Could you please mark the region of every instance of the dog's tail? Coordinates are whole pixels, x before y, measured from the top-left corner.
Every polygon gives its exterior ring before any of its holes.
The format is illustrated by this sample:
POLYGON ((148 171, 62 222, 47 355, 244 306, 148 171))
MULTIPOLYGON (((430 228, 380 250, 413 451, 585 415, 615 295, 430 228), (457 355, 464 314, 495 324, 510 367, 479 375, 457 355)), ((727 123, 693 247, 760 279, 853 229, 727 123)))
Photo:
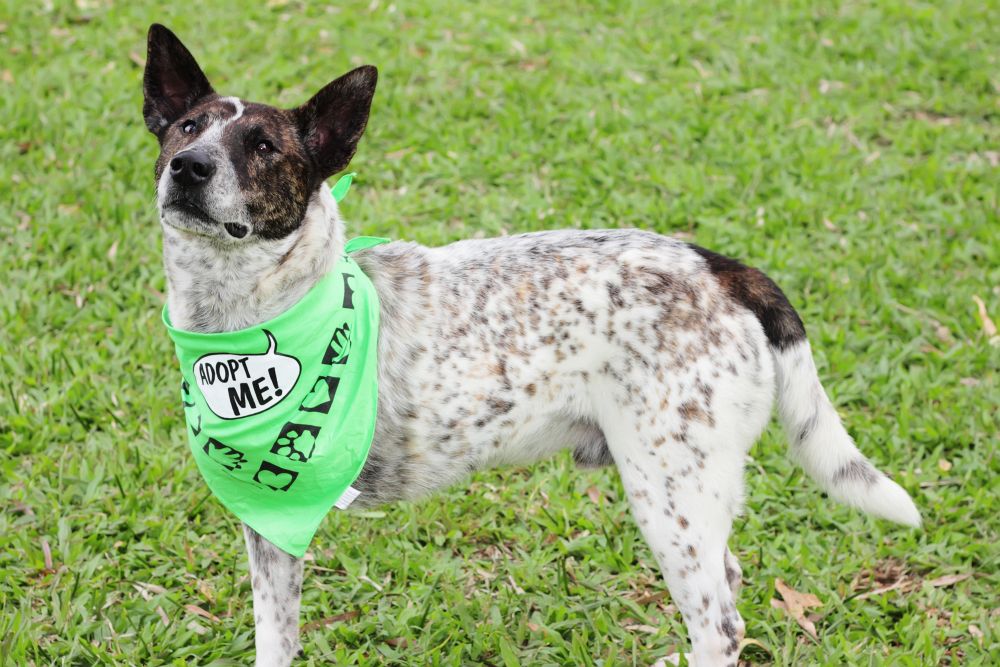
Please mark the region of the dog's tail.
POLYGON ((911 526, 920 526, 920 515, 906 491, 873 466, 860 452, 847 432, 820 382, 802 321, 778 286, 760 271, 745 266, 733 260, 694 246, 715 275, 723 289, 754 313, 762 325, 775 360, 779 414, 790 445, 790 455, 821 487, 837 500, 876 516, 911 526))
POLYGON ((808 341, 804 338, 786 347, 772 346, 777 370, 779 415, 789 442, 791 455, 812 478, 835 499, 876 516, 915 527, 920 525, 920 515, 906 491, 873 466, 860 452, 847 432, 819 380, 808 341))

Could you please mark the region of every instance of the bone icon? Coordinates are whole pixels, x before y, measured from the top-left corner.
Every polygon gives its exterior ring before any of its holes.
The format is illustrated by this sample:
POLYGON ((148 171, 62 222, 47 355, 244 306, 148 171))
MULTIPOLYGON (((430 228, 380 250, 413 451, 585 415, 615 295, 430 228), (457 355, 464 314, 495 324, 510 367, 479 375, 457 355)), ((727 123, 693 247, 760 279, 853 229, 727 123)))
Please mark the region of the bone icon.
POLYGON ((271 332, 263 330, 269 346, 263 354, 233 354, 223 353, 204 355, 196 361, 193 368, 194 377, 209 407, 221 419, 238 419, 266 411, 290 394, 300 376, 301 365, 295 357, 277 353, 277 342, 271 332))

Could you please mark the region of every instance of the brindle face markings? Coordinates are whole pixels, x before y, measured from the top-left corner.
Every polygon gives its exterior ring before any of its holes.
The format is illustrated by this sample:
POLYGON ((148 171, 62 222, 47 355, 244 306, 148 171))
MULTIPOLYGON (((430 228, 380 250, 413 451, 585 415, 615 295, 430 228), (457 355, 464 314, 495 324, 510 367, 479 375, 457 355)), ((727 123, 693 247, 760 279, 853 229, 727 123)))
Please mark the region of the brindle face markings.
POLYGON ((355 69, 325 86, 312 99, 296 109, 286 110, 217 95, 193 57, 173 33, 158 24, 150 27, 144 85, 146 126, 157 136, 162 150, 154 168, 163 221, 211 238, 227 238, 233 241, 259 239, 265 242, 283 240, 299 228, 312 201, 325 179, 347 166, 365 129, 377 79, 377 70, 369 65, 355 69), (177 184, 170 174, 181 160, 197 151, 215 172, 195 187, 177 184))

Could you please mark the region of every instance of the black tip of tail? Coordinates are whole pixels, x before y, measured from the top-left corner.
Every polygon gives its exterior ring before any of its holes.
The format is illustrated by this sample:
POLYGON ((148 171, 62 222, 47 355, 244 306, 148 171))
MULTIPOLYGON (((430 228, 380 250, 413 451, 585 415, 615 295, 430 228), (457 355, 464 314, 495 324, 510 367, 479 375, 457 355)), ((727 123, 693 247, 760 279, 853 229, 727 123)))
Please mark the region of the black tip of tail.
POLYGON ((688 245, 705 260, 710 270, 716 277, 723 289, 734 299, 753 312, 760 322, 771 345, 779 349, 784 349, 807 338, 802 321, 780 288, 761 271, 744 265, 733 259, 713 252, 693 244, 688 245))

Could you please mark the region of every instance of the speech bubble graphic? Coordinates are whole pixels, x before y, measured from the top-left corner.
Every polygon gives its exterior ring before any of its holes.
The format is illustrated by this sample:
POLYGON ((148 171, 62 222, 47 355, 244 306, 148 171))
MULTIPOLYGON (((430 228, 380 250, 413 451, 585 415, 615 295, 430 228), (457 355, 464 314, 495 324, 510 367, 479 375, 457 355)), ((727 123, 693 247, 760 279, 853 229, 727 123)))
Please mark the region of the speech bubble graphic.
POLYGON ((275 406, 291 393, 301 373, 301 365, 295 357, 279 354, 277 350, 277 343, 271 332, 263 329, 268 341, 268 348, 263 354, 243 354, 214 353, 202 356, 193 365, 193 375, 209 407, 216 416, 227 420, 245 417, 263 412, 275 406))

